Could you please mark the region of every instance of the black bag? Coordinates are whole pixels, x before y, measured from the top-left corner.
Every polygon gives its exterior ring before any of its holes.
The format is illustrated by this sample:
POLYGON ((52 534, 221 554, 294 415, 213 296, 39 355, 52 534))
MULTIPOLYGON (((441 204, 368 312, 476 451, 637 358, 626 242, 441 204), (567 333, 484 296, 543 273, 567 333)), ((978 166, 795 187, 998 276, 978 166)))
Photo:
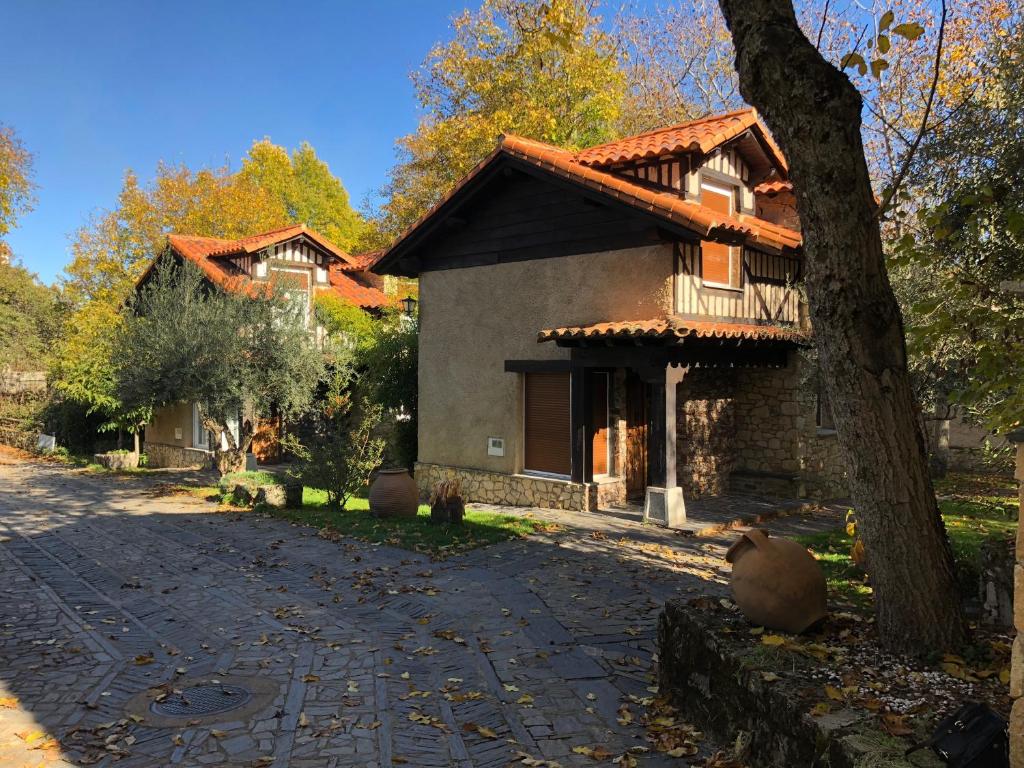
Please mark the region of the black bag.
POLYGON ((952 768, 1009 768, 1009 756, 1008 725, 1005 720, 983 703, 967 703, 940 721, 933 736, 929 740, 915 745, 905 752, 905 756, 929 746, 937 756, 952 768))

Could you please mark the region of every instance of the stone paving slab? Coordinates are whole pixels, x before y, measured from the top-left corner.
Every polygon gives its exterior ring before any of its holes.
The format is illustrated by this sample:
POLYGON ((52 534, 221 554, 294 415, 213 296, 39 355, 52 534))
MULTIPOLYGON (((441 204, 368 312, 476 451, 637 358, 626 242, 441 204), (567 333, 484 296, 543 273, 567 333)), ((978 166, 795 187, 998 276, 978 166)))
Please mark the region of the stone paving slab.
MULTIPOLYGON (((252 513, 223 513, 211 504, 184 497, 152 497, 145 479, 94 476, 52 465, 9 463, 0 466, 0 703, 0 765, 235 766, 457 766, 467 768, 507 766, 517 751, 570 766, 593 764, 572 747, 602 745, 617 754, 645 743, 641 727, 619 723, 621 705, 640 711, 628 698, 651 695, 656 618, 666 598, 696 593, 725 595, 727 570, 721 559, 728 539, 693 539, 607 515, 575 519, 558 531, 480 549, 437 564, 408 551, 349 540, 331 543, 307 528, 252 513), (247 715, 164 728, 131 716, 126 707, 141 691, 191 678, 215 680, 226 676, 266 680, 271 694, 247 715), (34 749, 17 732, 61 739, 64 749, 34 749)), ((685 761, 649 753, 636 756, 644 766, 685 765, 685 761)))

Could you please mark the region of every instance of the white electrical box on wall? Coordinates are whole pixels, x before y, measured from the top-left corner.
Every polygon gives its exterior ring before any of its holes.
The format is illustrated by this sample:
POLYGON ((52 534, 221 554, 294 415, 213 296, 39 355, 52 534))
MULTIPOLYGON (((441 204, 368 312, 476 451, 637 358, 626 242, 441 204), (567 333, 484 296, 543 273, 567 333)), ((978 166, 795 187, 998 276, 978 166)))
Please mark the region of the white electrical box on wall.
POLYGON ((488 445, 487 452, 489 456, 504 456, 504 439, 499 437, 488 437, 488 445))

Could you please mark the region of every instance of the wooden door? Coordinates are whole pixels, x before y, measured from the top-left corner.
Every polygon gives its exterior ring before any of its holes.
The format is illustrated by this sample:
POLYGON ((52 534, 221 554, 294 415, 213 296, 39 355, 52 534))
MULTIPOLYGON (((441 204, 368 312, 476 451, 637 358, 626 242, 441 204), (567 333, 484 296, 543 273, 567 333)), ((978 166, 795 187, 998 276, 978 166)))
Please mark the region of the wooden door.
POLYGON ((645 494, 648 471, 647 444, 648 419, 647 406, 647 393, 645 383, 631 370, 627 375, 626 384, 626 425, 627 429, 626 462, 625 472, 628 497, 632 499, 642 498, 645 494))
POLYGON ((593 434, 592 435, 592 471, 594 476, 609 474, 609 374, 605 372, 591 372, 591 377, 593 434))

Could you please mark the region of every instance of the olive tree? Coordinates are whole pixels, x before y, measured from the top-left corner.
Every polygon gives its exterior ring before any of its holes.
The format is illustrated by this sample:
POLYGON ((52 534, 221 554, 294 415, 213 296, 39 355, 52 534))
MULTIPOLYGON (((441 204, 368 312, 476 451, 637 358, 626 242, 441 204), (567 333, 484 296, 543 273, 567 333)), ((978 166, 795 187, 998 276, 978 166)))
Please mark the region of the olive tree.
POLYGON ((305 325, 305 307, 298 308, 283 292, 265 284, 247 283, 230 292, 210 283, 198 268, 188 263, 179 264, 167 258, 158 265, 149 281, 137 292, 125 310, 125 317, 115 343, 118 390, 124 403, 132 407, 156 407, 189 401, 199 405, 202 426, 213 433, 217 468, 223 473, 241 469, 253 438, 255 418, 269 416, 272 408, 285 417, 299 415, 308 408, 323 370, 322 357, 305 325), (239 424, 237 440, 228 424, 237 417, 239 424))

